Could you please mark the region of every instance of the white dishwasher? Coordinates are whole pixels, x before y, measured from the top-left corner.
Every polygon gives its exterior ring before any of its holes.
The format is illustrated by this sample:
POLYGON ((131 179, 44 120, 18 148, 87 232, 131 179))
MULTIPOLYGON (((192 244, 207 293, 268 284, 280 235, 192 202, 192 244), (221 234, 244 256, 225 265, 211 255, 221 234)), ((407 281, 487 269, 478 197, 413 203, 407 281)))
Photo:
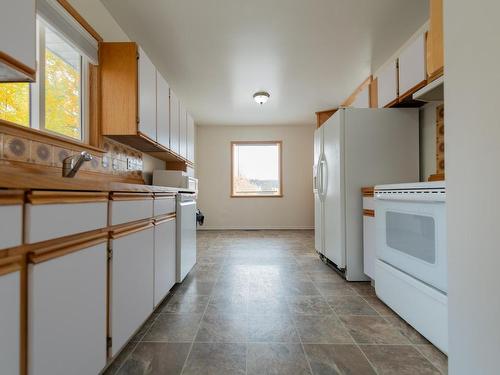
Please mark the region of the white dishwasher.
POLYGON ((189 273, 196 263, 196 194, 190 193, 179 193, 177 196, 177 241, 176 248, 177 254, 176 258, 177 262, 176 273, 176 280, 178 283, 182 282, 188 273, 189 273))

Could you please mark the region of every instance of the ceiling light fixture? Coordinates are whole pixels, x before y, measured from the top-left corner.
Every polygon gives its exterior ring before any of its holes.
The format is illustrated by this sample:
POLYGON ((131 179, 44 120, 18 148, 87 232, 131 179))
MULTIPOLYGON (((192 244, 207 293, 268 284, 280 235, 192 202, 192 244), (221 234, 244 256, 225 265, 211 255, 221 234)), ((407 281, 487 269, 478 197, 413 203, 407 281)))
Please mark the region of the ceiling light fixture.
POLYGON ((262 105, 263 104, 267 102, 270 96, 271 95, 267 92, 258 92, 253 95, 254 100, 257 102, 257 103, 262 105))

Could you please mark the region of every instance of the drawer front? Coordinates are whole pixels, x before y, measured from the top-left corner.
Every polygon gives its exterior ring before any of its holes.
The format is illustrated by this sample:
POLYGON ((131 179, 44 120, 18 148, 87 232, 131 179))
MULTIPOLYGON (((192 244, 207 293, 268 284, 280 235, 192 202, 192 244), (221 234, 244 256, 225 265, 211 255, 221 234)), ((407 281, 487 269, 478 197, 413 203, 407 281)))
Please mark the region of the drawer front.
POLYGON ((154 200, 154 216, 159 216, 176 212, 176 201, 175 196, 171 196, 173 197, 163 198, 159 198, 154 200))
POLYGON ((135 221, 144 219, 151 218, 153 214, 153 199, 149 199, 145 200, 130 200, 132 201, 122 200, 110 201, 110 225, 116 225, 135 221))
POLYGON ((73 203, 51 204, 34 205, 30 204, 26 204, 26 224, 25 239, 26 243, 34 243, 65 236, 103 228, 107 226, 107 202, 91 202, 89 203, 73 203))
POLYGON ((22 243, 23 209, 23 205, 0 205, 0 249, 3 249, 21 245, 22 243))
POLYGON ((363 209, 368 209, 373 210, 375 209, 374 198, 372 197, 363 197, 363 209))

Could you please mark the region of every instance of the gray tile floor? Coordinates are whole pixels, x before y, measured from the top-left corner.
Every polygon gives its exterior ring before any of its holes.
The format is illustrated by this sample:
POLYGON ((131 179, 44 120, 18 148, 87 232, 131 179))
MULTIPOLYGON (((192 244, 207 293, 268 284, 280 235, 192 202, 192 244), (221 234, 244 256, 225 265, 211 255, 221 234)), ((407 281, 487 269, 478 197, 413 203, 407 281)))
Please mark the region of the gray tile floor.
POLYGON ((182 284, 177 286, 107 370, 105 374, 284 374, 288 375, 299 374, 447 374, 447 358, 379 300, 369 283, 348 283, 320 261, 313 250, 313 231, 202 231, 198 233, 198 264, 182 284))

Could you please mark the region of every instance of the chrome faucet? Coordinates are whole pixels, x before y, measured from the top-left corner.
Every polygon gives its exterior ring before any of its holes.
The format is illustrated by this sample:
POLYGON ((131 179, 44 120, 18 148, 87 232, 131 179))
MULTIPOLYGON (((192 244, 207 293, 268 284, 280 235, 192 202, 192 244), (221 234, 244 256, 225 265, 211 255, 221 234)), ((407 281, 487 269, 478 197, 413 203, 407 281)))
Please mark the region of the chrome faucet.
POLYGON ((68 157, 63 160, 63 177, 74 177, 84 162, 92 161, 92 155, 85 151, 84 151, 79 154, 68 157))

